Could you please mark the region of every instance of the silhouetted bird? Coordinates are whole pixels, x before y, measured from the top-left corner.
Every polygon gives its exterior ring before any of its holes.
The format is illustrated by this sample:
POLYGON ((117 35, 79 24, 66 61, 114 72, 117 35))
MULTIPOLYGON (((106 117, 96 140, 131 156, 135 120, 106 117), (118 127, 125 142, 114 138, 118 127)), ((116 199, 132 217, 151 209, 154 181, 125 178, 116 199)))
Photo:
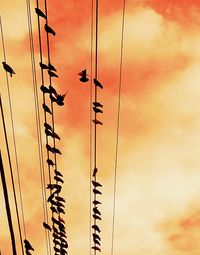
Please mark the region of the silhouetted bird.
POLYGON ((94 200, 93 203, 95 205, 101 204, 102 203, 96 200, 94 200))
POLYGON ((54 179, 58 182, 64 183, 64 181, 59 177, 58 176, 54 176, 54 179))
POLYGON ((49 70, 48 69, 48 73, 50 77, 54 77, 58 78, 59 76, 55 73, 49 70))
POLYGON ((98 194, 103 195, 101 194, 103 193, 98 190, 94 188, 93 191, 94 194, 98 194))
POLYGON ((54 147, 52 149, 53 152, 58 154, 62 155, 61 151, 58 149, 54 147))
POLYGON ((55 97, 51 94, 49 95, 51 96, 49 96, 52 102, 57 102, 57 98, 55 97))
POLYGON ((46 149, 51 152, 54 153, 53 148, 48 144, 46 144, 46 149))
POLYGON ((50 114, 52 114, 51 111, 48 106, 44 103, 43 102, 42 106, 46 113, 47 112, 50 114))
POLYGON ((95 107, 99 107, 103 108, 103 105, 101 103, 97 102, 93 102, 93 104, 95 107))
POLYGON ((55 71, 57 71, 55 67, 50 63, 49 62, 48 68, 49 66, 49 70, 57 72, 55 71))
POLYGON ((42 84, 40 88, 43 93, 50 93, 49 89, 43 85, 42 84))
POLYGON ((59 230, 65 230, 65 226, 63 224, 59 224, 59 230))
POLYGON ((25 249, 29 251, 30 250, 34 251, 34 249, 30 243, 27 239, 24 239, 25 249))
POLYGON ((65 214, 65 210, 64 212, 63 208, 59 207, 57 207, 58 212, 61 213, 65 214))
POLYGON ((61 246, 63 248, 68 248, 68 246, 67 242, 63 243, 62 241, 61 246))
POLYGON ((62 255, 67 254, 67 251, 63 248, 60 249, 62 255))
POLYGON ((30 253, 27 249, 25 252, 26 252, 26 255, 32 255, 31 252, 30 253))
POLYGON ((51 136, 53 139, 53 135, 52 131, 48 130, 50 129, 45 128, 45 133, 47 136, 51 136))
POLYGON ((52 222, 58 225, 59 225, 59 221, 57 220, 53 217, 51 217, 52 222))
MULTIPOLYGON (((65 205, 58 201, 57 200, 57 205, 58 207, 62 207, 65 208, 65 205)), ((59 210, 58 209, 58 211, 59 211, 59 210)))
POLYGON ((92 249, 96 250, 100 252, 101 252, 101 249, 99 247, 95 246, 93 246, 92 249))
POLYGON ((58 95, 57 96, 57 104, 60 106, 64 105, 64 100, 68 92, 65 92, 67 93, 60 95, 62 94, 58 95))
POLYGON ((95 208, 94 206, 93 211, 94 213, 100 215, 101 215, 101 213, 96 206, 95 208))
POLYGON ((42 69, 49 69, 48 65, 45 64, 41 62, 39 64, 42 69))
POLYGON ((92 228, 96 231, 100 233, 101 231, 97 225, 92 225, 92 228))
POLYGON ((54 173, 59 176, 63 177, 63 176, 59 171, 55 170, 54 169, 54 173))
POLYGON ((53 166, 56 164, 50 159, 46 159, 48 160, 46 161, 48 165, 53 166))
POLYGON ((55 36, 56 34, 56 33, 51 27, 46 24, 45 25, 45 30, 46 32, 51 34, 55 36))
POLYGON ((4 68, 6 72, 10 73, 11 78, 13 74, 15 74, 14 70, 7 64, 5 63, 7 62, 2 62, 3 66, 3 68, 4 68))
POLYGON ((96 79, 93 79, 95 85, 100 88, 103 89, 103 85, 96 79))
POLYGON ((60 234, 60 236, 67 238, 67 237, 63 231, 61 231, 60 234))
POLYGON ((53 133, 53 137, 59 140, 60 140, 60 138, 58 134, 54 132, 53 133))
POLYGON ((95 122, 94 123, 98 125, 99 123, 99 125, 103 125, 104 124, 100 121, 96 119, 91 121, 95 122))
POLYGON ((96 176, 96 175, 98 171, 99 170, 95 167, 93 171, 93 177, 96 176))
POLYGON ((60 239, 58 234, 54 233, 52 234, 54 235, 52 235, 54 239, 58 239, 59 240, 60 239))
POLYGON ((94 238, 93 240, 95 244, 98 244, 100 246, 101 245, 99 241, 98 240, 94 238))
POLYGON ((52 128, 49 124, 45 122, 44 125, 44 127, 50 130, 52 130, 52 128))
POLYGON ((59 234, 59 232, 57 228, 56 229, 55 225, 53 225, 53 232, 59 234))
POLYGON ((58 212, 54 206, 51 206, 50 209, 53 213, 58 213, 58 212))
POLYGON ((93 218, 97 220, 97 219, 100 220, 101 220, 101 217, 97 216, 99 215, 93 214, 93 218))
POLYGON ((66 239, 63 237, 60 238, 62 244, 67 243, 66 239))
POLYGON ((51 93, 52 93, 56 95, 57 97, 57 92, 55 88, 53 86, 49 85, 50 94, 51 93))
POLYGON ((95 107, 93 107, 93 111, 96 113, 102 113, 104 112, 100 109, 95 107))
POLYGON ((36 15, 37 13, 39 16, 44 18, 45 19, 46 19, 46 15, 38 8, 35 8, 36 15))
POLYGON ((59 247, 61 243, 57 240, 54 239, 53 241, 55 245, 59 245, 59 247))
POLYGON ((60 249, 55 246, 53 248, 55 251, 56 252, 60 253, 60 249))
POLYGON ((79 79, 81 82, 87 82, 89 79, 87 77, 86 69, 83 70, 83 71, 78 74, 79 75, 82 77, 79 79))
POLYGON ((57 184, 47 184, 47 189, 53 190, 54 189, 61 189, 61 186, 57 184))
POLYGON ((55 194, 53 193, 48 197, 47 202, 49 202, 54 198, 55 194))
POLYGON ((52 231, 51 227, 46 223, 44 221, 43 224, 44 228, 50 231, 52 231))
POLYGON ((93 183, 94 187, 102 187, 102 186, 99 182, 95 181, 92 180, 92 185, 93 183))
POLYGON ((62 217, 58 216, 58 218, 60 222, 65 223, 64 219, 62 217))
POLYGON ((56 199, 57 201, 66 202, 65 199, 59 196, 56 196, 56 199))
POLYGON ((98 239, 100 242, 101 240, 100 236, 94 233, 91 235, 93 235, 93 239, 98 239))

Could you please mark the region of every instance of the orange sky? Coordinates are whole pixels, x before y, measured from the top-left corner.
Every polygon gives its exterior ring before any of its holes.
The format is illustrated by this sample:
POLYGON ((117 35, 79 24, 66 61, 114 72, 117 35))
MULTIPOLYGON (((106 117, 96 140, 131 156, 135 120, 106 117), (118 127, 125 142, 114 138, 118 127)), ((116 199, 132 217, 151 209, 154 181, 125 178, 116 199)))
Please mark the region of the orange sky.
MULTIPOLYGON (((119 160, 116 205, 116 222, 115 255, 148 255, 197 255, 200 251, 200 205, 199 201, 200 187, 200 109, 199 105, 200 89, 200 14, 199 1, 191 0, 140 0, 128 0, 126 4, 122 88, 121 118, 119 148, 119 160)), ((56 129, 62 138, 58 145, 63 154, 59 159, 59 168, 64 174, 65 184, 63 188, 63 195, 67 201, 65 220, 68 233, 69 255, 89 253, 89 98, 89 84, 81 84, 77 75, 84 67, 90 70, 90 15, 91 1, 72 1, 60 0, 55 3, 49 0, 49 24, 58 32, 55 38, 51 38, 52 62, 58 68, 59 78, 53 84, 62 93, 68 92, 65 106, 56 109, 56 129)), ((42 224, 43 219, 34 109, 33 93, 26 13, 26 0, 18 0, 16 4, 11 0, 0 0, 0 8, 4 27, 7 61, 17 73, 10 81, 14 117, 24 204, 27 237, 35 248, 35 254, 45 254, 45 242, 42 224)), ((103 254, 109 254, 111 246, 111 229, 112 215, 115 137, 117 110, 117 95, 119 78, 120 38, 121 33, 122 1, 112 1, 100 0, 99 8, 99 79, 104 85, 104 90, 99 93, 100 100, 104 105, 104 114, 100 117, 105 126, 98 128, 98 155, 99 179, 103 185, 101 234, 103 254)), ((0 213, 0 248, 3 255, 11 255, 10 241, 2 194, 2 189, 0 185, 1 208, 0 213)), ((11 135, 6 85, 4 70, 0 68, 1 88, 9 133, 11 135)), ((39 60, 36 16, 34 12, 35 3, 33 0, 32 9, 36 55, 36 64, 38 71, 38 86, 40 86, 39 60)), ((9 172, 7 169, 7 177, 11 199, 12 211, 14 211, 9 172)), ((4 144, 1 143, 6 170, 8 166, 4 144)), ((1 125, 0 132, 1 141, 4 141, 1 125)), ((16 231, 16 219, 14 219, 16 231)), ((13 147, 11 142, 11 152, 13 147)))

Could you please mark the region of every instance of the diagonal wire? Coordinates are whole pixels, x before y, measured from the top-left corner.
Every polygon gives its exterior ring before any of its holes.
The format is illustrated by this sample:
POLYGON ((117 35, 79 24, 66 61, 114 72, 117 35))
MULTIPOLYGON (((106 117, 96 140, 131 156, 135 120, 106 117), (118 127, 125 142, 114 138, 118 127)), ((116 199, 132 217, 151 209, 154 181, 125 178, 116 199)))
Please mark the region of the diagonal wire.
POLYGON ((114 253, 114 245, 115 225, 115 220, 116 200, 116 194, 117 178, 118 158, 119 138, 120 119, 121 101, 122 80, 122 76, 123 58, 124 38, 124 32, 125 14, 125 10, 126 2, 127 1, 123 0, 123 5, 122 20, 121 35, 121 39, 120 58, 119 77, 119 81, 118 100, 117 119, 116 139, 115 158, 114 173, 114 177, 113 204, 112 226, 112 232, 111 251, 111 255, 115 254, 114 253))

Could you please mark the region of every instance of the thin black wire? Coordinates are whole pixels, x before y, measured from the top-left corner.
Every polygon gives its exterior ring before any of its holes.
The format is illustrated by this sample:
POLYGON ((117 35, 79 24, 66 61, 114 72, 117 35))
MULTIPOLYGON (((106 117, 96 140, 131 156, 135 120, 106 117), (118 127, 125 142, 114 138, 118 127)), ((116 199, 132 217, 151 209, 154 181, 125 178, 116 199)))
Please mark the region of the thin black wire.
MULTIPOLYGON (((13 255, 17 255, 16 245, 14 231, 12 221, 11 212, 10 207, 8 194, 6 181, 4 168, 2 159, 1 150, 0 152, 0 171, 2 183, 4 195, 6 209, 8 222, 10 232, 11 240, 13 255)), ((0 104, 2 108, 2 104, 0 102, 0 104)), ((1 251, 0 253, 1 255, 1 251)))
POLYGON ((121 42, 120 57, 120 61, 119 80, 118 101, 117 118, 116 140, 115 158, 114 175, 114 187, 113 194, 114 192, 113 199, 113 206, 112 225, 112 236, 111 255, 115 254, 114 253, 114 244, 115 226, 115 219, 116 201, 116 195, 117 177, 118 158, 119 141, 119 137, 120 121, 121 100, 122 81, 122 74, 123 60, 123 56, 124 38, 124 34, 125 8, 126 4, 125 0, 123 0, 123 8, 122 19, 121 38, 121 42))
MULTIPOLYGON (((35 62, 34 45, 32 27, 32 20, 31 15, 30 0, 26 0, 27 10, 28 23, 29 33, 29 39, 31 56, 32 72, 33 85, 34 95, 35 108, 37 132, 38 149, 39 153, 40 169, 40 175, 42 200, 43 206, 44 222, 47 222, 48 225, 48 213, 46 199, 47 201, 46 195, 46 191, 45 186, 46 188, 44 169, 44 159, 42 145, 41 127, 40 118, 39 103, 37 87, 37 82, 36 71, 35 62)), ((46 245, 47 250, 47 254, 49 254, 50 239, 48 236, 48 230, 45 229, 46 245)))
MULTIPOLYGON (((24 213, 22 196, 21 187, 20 177, 19 170, 18 158, 16 142, 15 135, 14 122, 12 110, 11 98, 10 93, 9 82, 7 72, 5 72, 6 74, 7 87, 9 100, 9 104, 11 119, 12 132, 14 144, 14 149, 16 165, 18 182, 20 198, 20 202, 22 214, 22 223, 24 232, 24 236, 26 236, 25 224, 24 213)), ((14 181, 13 171, 12 167, 10 154, 9 149, 7 136, 5 124, 5 122, 3 119, 4 125, 4 132, 6 143, 7 150, 9 161, 11 176, 13 191, 14 195, 15 205, 17 217, 18 226, 19 230, 22 253, 24 254, 23 246, 21 226, 20 222, 18 205, 17 200, 16 191, 14 181)), ((4 39, 3 28, 1 16, 0 17, 1 36, 3 49, 4 60, 6 63, 6 55, 4 39)))
POLYGON ((91 228, 92 222, 91 215, 92 205, 91 201, 92 197, 92 160, 92 141, 93 143, 92 134, 92 99, 93 91, 92 87, 93 83, 92 81, 93 73, 93 35, 94 17, 94 0, 91 0, 91 37, 90 44, 91 48, 90 57, 90 124, 89 122, 90 128, 90 143, 89 147, 90 155, 90 176, 89 180, 90 194, 90 207, 89 226, 89 233, 90 255, 91 255, 91 242, 92 244, 91 237, 91 228))

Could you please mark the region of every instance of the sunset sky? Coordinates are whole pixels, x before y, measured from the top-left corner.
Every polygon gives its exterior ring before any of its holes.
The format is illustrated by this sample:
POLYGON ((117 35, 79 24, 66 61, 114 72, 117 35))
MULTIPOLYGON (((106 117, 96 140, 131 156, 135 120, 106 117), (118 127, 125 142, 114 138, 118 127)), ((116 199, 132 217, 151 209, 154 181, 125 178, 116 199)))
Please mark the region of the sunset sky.
MULTIPOLYGON (((116 215, 116 227, 114 247, 114 255, 196 255, 200 253, 200 41, 200 0, 126 0, 123 61, 121 110, 119 141, 119 162, 117 172, 116 215)), ((58 156, 58 167, 63 174, 65 182, 62 193, 66 200, 66 213, 64 217, 68 236, 68 254, 89 254, 89 200, 89 100, 90 92, 89 83, 84 84, 79 81, 78 73, 86 68, 90 74, 90 62, 91 0, 57 0, 48 2, 49 24, 56 32, 56 37, 50 36, 51 56, 52 64, 57 67, 59 78, 53 80, 53 84, 61 94, 68 91, 64 107, 56 107, 56 131, 62 138, 58 145, 62 152, 62 156, 58 156)), ((46 254, 41 192, 33 89, 26 8, 26 0, 0 0, 0 12, 3 23, 7 62, 16 72, 13 78, 9 78, 11 93, 25 215, 27 239, 31 242, 36 251, 32 254, 46 254)), ((105 88, 99 92, 99 99, 103 106, 104 113, 99 118, 105 125, 98 127, 98 179, 102 184, 102 220, 100 224, 102 232, 102 254, 110 255, 111 247, 113 188, 119 73, 122 12, 123 0, 99 0, 99 46, 98 77, 105 88)), ((3 255, 12 255, 1 181, 0 183, 0 249, 3 255)), ((0 72, 0 90, 3 100, 15 176, 16 172, 11 135, 11 129, 5 73, 1 65, 0 72)), ((17 244, 19 249, 19 241, 4 137, 1 123, 0 128, 1 147, 5 167, 17 244)), ((32 1, 31 5, 37 74, 38 88, 41 84, 39 61, 37 20, 34 10, 37 1, 32 1)), ((42 94, 39 89, 40 109, 42 114, 42 94)), ((0 41, 0 57, 3 62, 2 45, 0 41)), ((44 28, 41 37, 45 39, 44 28)), ((44 10, 43 0, 40 6, 44 10)), ((44 57, 48 57, 45 48, 44 57)))

